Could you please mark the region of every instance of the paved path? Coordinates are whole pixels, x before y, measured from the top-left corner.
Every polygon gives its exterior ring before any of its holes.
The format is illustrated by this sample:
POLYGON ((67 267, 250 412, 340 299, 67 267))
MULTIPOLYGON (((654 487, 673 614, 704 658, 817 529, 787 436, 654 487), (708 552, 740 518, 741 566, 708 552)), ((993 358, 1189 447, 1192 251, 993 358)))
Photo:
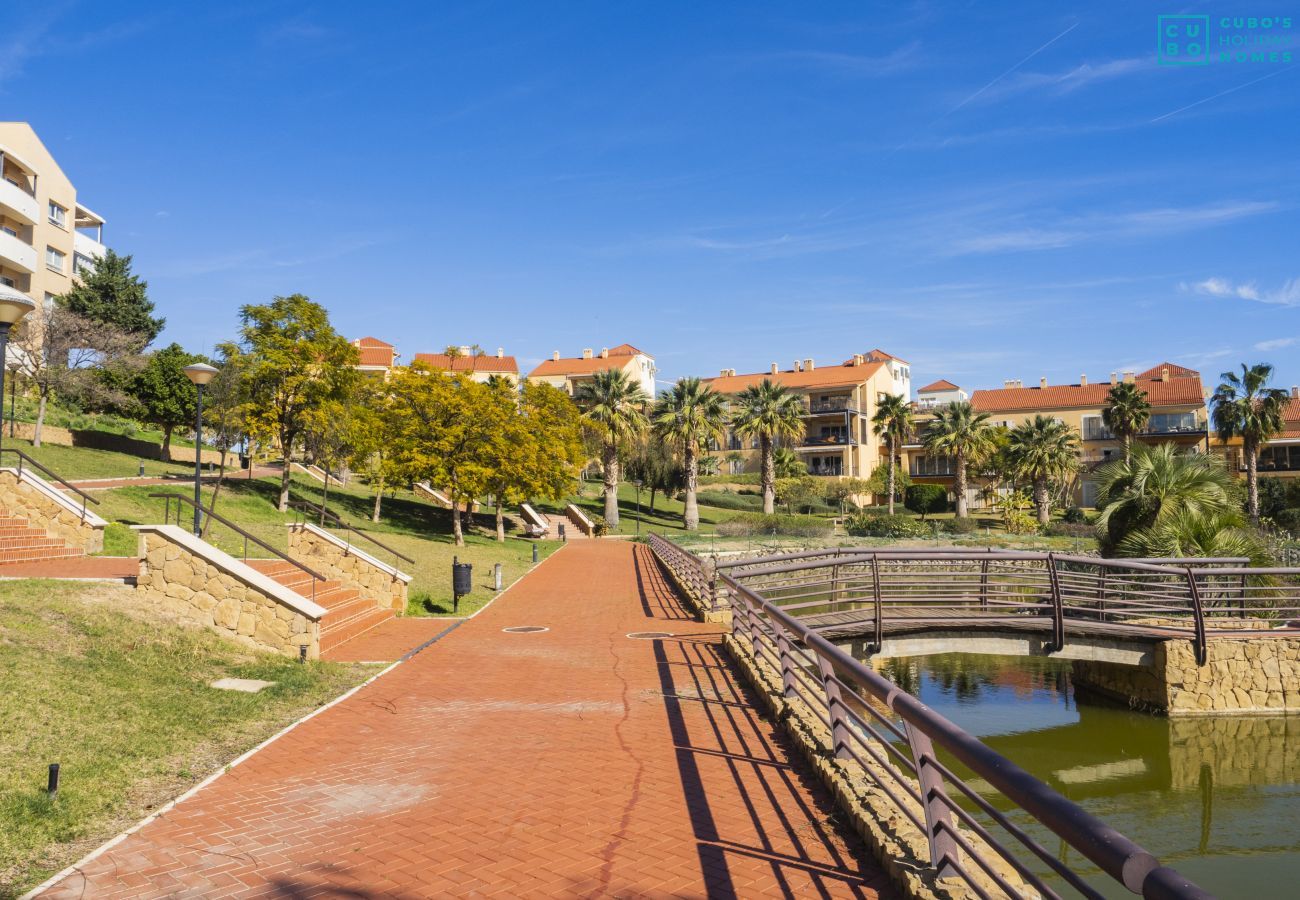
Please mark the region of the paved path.
POLYGON ((827 793, 789 763, 790 751, 739 686, 723 658, 717 628, 693 622, 682 612, 644 545, 586 540, 564 548, 476 617, 356 694, 294 730, 55 886, 48 896, 481 897, 643 897, 874 896, 889 889, 857 838, 836 823, 827 793), (669 638, 648 641, 625 636, 636 631, 670 631, 669 638), (546 632, 510 635, 503 627, 546 626, 546 632))

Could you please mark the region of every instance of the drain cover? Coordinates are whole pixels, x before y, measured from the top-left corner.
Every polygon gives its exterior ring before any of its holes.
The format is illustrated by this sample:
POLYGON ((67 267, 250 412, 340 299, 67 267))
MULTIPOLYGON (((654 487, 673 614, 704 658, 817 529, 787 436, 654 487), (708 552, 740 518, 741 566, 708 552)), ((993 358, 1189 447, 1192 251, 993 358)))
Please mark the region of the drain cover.
POLYGON ((667 632, 649 631, 647 632, 635 632, 627 634, 626 637, 633 639, 640 639, 645 640, 669 638, 675 636, 667 632))
POLYGON ((516 626, 504 628, 501 630, 506 633, 512 633, 519 634, 545 632, 549 630, 547 627, 531 625, 525 626, 516 626))

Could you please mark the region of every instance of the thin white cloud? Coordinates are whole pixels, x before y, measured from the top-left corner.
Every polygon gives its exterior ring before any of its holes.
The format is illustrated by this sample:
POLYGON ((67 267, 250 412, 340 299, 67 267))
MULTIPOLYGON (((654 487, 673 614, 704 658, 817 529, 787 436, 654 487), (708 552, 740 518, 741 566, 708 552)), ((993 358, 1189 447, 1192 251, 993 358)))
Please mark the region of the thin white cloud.
POLYGON ((797 50, 786 51, 765 55, 760 59, 778 62, 787 62, 811 67, 842 75, 858 77, 880 77, 913 68, 919 63, 920 42, 914 41, 882 56, 872 56, 829 51, 797 50))
POLYGON ((1091 85, 1110 81, 1145 71, 1150 71, 1150 60, 1141 58, 1126 58, 1094 63, 1086 62, 1068 69, 1056 72, 1020 72, 984 92, 978 99, 980 103, 993 103, 1019 95, 1034 92, 1047 92, 1059 95, 1069 94, 1091 85))
POLYGON ((1291 346, 1296 343, 1296 338, 1292 337, 1267 340, 1258 342, 1253 345, 1255 349, 1263 351, 1271 351, 1291 346))
POLYGON ((1219 298, 1235 298, 1272 305, 1291 307, 1300 306, 1300 278, 1290 279, 1274 290, 1261 290, 1255 282, 1236 282, 1220 277, 1210 277, 1202 281, 1193 283, 1181 282, 1178 287, 1180 291, 1219 298))
POLYGON ((1079 23, 1075 22, 1060 33, 1034 50, 1015 64, 955 105, 947 114, 950 114, 959 110, 968 104, 978 99, 996 86, 1006 78, 1014 73, 1036 56, 1077 28, 1079 23))

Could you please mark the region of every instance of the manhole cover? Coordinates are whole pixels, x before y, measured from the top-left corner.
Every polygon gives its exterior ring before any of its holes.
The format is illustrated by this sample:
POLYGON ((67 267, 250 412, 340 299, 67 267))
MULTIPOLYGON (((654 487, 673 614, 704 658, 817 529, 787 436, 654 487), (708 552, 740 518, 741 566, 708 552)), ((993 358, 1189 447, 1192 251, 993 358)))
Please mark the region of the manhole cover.
POLYGON ((519 634, 545 632, 549 630, 547 627, 530 625, 528 626, 515 626, 502 629, 504 633, 512 633, 519 634))
POLYGON ((667 632, 649 631, 647 632, 635 632, 627 634, 626 637, 633 639, 640 639, 645 640, 669 638, 675 636, 667 632))

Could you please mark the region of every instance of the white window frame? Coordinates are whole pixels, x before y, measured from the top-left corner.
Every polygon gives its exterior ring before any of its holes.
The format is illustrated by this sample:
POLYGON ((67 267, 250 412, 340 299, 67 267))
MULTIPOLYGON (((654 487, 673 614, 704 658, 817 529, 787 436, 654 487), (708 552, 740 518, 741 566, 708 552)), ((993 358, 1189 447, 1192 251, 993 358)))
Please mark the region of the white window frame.
POLYGON ((64 275, 67 255, 61 251, 54 247, 47 245, 46 252, 46 268, 64 275))
POLYGON ((67 209, 63 207, 53 200, 48 200, 48 218, 50 223, 55 225, 60 228, 66 230, 66 223, 67 209))

